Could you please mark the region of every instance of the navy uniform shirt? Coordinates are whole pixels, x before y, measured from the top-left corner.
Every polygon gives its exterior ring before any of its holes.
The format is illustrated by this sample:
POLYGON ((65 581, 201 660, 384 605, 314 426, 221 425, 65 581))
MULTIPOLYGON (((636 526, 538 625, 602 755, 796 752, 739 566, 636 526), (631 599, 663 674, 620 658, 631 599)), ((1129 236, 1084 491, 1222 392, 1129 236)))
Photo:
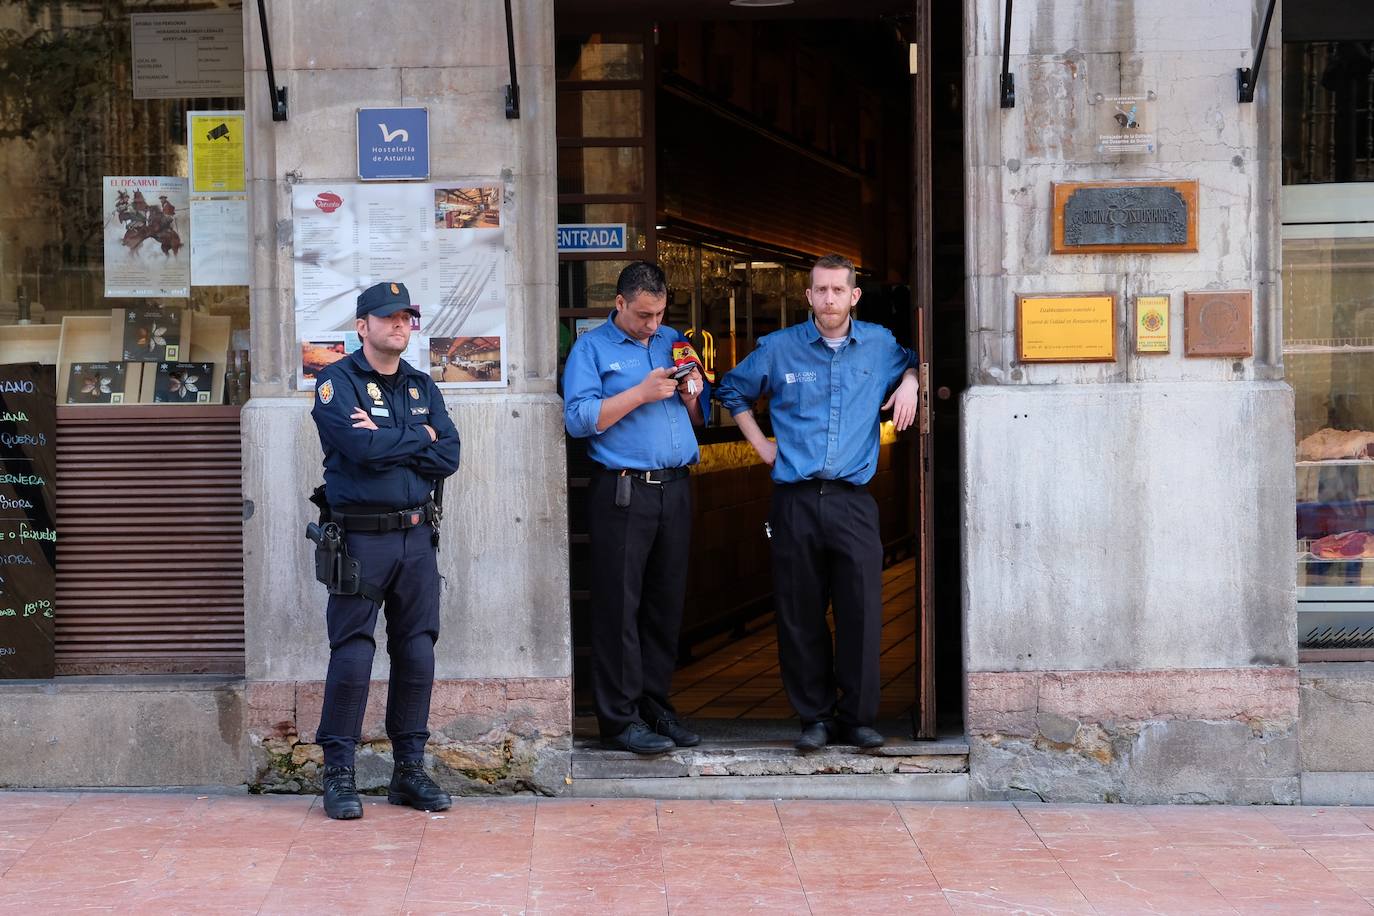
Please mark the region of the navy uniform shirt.
MULTIPOLYGON (((683 467, 698 462, 698 445, 690 416, 678 393, 660 401, 639 406, 602 432, 596 429, 603 401, 639 384, 655 368, 674 368, 673 347, 688 342, 676 330, 661 325, 644 345, 618 327, 614 311, 604 324, 583 334, 573 346, 564 368, 565 427, 570 436, 588 439, 588 457, 609 469, 651 470, 683 467)), ((698 395, 703 409, 709 402, 709 389, 698 395)))
POLYGON ((813 321, 809 320, 763 336, 754 350, 722 379, 716 396, 732 417, 749 409, 764 393, 770 396, 769 411, 779 451, 770 475, 777 484, 795 483, 807 479, 843 480, 857 485, 866 484, 875 474, 879 450, 879 408, 899 383, 906 369, 919 365, 917 354, 899 345, 889 330, 879 325, 852 319, 848 340, 834 351, 825 342, 813 321))
POLYGON ((324 476, 327 500, 333 507, 364 506, 380 510, 405 509, 427 502, 434 483, 456 472, 460 459, 460 435, 446 412, 441 393, 427 373, 417 370, 401 359, 395 382, 389 382, 369 365, 361 348, 319 372, 312 414, 324 449, 324 476), (379 429, 354 428, 352 414, 361 406, 379 429), (432 442, 425 425, 433 427, 438 439, 432 442))

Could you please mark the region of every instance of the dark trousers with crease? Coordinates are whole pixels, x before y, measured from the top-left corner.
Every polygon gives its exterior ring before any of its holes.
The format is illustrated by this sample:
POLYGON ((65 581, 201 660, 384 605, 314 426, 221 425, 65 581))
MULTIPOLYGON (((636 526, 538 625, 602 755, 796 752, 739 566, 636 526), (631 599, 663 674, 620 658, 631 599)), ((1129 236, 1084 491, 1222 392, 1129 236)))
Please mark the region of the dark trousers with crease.
POLYGON ((776 485, 770 511, 771 543, 781 673, 787 697, 805 725, 836 718, 845 725, 872 725, 877 717, 880 691, 879 661, 882 619, 882 548, 876 503, 868 491, 831 480, 776 485), (835 629, 833 643, 825 612, 832 603, 835 629))
POLYGON ((689 477, 655 485, 633 478, 629 507, 615 506, 616 474, 597 471, 589 483, 587 516, 591 547, 591 635, 594 706, 602 737, 613 737, 638 720, 652 727, 657 719, 676 717, 668 695, 676 662, 686 585, 692 511, 689 477))
MULTIPOLYGON (((391 663, 385 723, 396 763, 421 760, 429 734, 427 727, 434 675, 434 649, 440 626, 440 582, 430 526, 424 526, 384 533, 349 532, 345 537, 349 554, 359 560, 362 577, 385 593, 387 648, 391 663)), ((331 651, 317 741, 323 748, 325 766, 353 766, 356 745, 360 742, 375 650, 374 632, 380 605, 364 597, 330 595, 327 611, 327 627, 331 651)))

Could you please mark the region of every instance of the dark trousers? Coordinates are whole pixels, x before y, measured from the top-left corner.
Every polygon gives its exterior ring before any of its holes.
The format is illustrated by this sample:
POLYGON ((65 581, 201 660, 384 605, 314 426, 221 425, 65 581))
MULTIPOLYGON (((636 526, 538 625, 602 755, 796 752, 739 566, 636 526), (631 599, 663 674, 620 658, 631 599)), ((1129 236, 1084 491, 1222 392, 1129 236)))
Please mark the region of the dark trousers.
POLYGON ((882 619, 882 549, 876 503, 867 490, 832 481, 807 481, 775 487, 770 514, 771 542, 781 673, 787 696, 804 725, 837 718, 846 725, 872 725, 877 717, 880 691, 879 655, 882 619), (833 601, 834 645, 825 612, 833 601))
POLYGON ((656 719, 676 716, 668 696, 677 656, 677 642, 682 619, 692 516, 690 484, 687 477, 659 485, 633 479, 629 507, 615 506, 616 474, 600 472, 594 474, 589 486, 587 515, 592 557, 591 596, 591 631, 594 706, 602 736, 614 736, 638 720, 652 727, 656 719))
MULTIPOLYGON (((439 631, 439 574, 429 525, 385 533, 348 532, 346 538, 349 554, 359 560, 363 579, 385 592, 386 629, 391 666, 385 724, 396 762, 420 761, 429 735, 427 727, 434 674, 434 647, 439 631)), ((331 652, 317 742, 322 746, 326 766, 353 766, 356 745, 360 741, 375 649, 374 635, 379 606, 365 597, 330 595, 327 611, 327 626, 331 652)))

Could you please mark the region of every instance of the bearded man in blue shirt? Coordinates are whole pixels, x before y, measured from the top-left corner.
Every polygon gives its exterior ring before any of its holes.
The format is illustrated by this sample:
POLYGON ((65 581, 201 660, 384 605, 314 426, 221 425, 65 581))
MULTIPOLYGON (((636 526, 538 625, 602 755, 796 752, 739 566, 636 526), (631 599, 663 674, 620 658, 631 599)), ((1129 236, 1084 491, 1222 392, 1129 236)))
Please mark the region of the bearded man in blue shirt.
POLYGON ((918 357, 881 326, 852 319, 851 312, 860 297, 852 261, 829 254, 815 262, 806 295, 813 312, 812 320, 763 336, 752 353, 723 378, 716 396, 771 471, 775 486, 769 518, 781 671, 786 692, 803 725, 796 749, 810 752, 833 742, 878 748, 885 740, 875 728, 880 693, 879 658, 882 615, 881 586, 882 552, 877 505, 866 487, 878 465, 880 411, 893 408, 896 429, 905 430, 916 417, 918 357), (776 443, 764 436, 750 409, 762 395, 767 395, 776 443), (835 628, 833 647, 825 610, 833 602, 835 628))
POLYGON ((619 275, 615 310, 604 324, 580 336, 569 354, 564 371, 565 426, 571 437, 588 439, 587 452, 598 468, 588 485, 587 511, 592 560, 591 627, 594 703, 603 746, 645 755, 698 744, 700 739, 680 722, 667 694, 676 662, 686 582, 692 512, 688 467, 699 459, 693 426, 703 424, 703 381, 699 362, 685 337, 662 324, 667 302, 666 278, 658 265, 634 261, 619 275))

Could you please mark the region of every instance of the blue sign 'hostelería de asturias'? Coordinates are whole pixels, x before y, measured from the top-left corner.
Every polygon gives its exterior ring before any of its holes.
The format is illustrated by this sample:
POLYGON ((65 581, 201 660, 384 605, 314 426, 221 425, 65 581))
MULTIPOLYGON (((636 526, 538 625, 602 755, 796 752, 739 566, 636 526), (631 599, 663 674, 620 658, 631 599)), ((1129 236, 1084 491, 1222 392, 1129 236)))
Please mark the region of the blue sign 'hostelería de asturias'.
POLYGON ((402 108, 364 108, 357 110, 358 173, 361 180, 426 180, 429 176, 429 128, 428 109, 421 107, 402 108))

